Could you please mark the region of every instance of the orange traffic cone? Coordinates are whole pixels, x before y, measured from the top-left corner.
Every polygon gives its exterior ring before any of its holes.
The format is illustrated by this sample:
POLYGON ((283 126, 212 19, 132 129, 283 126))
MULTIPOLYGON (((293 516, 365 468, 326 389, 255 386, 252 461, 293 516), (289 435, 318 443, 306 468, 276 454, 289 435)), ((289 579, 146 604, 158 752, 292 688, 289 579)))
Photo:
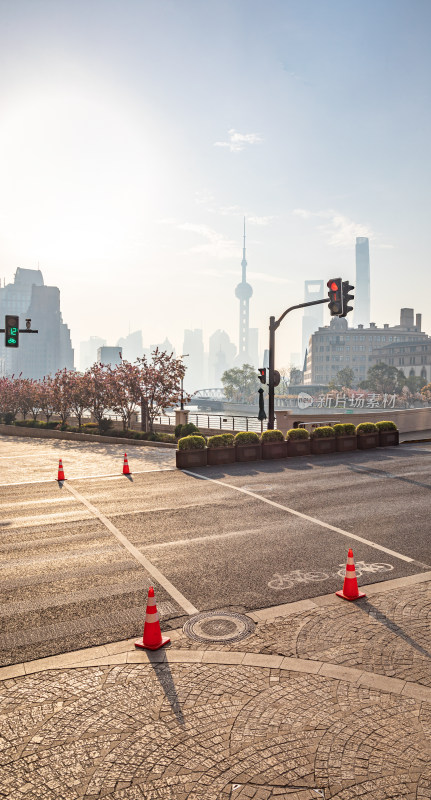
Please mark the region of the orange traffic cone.
POLYGON ((123 474, 127 475, 130 474, 130 471, 128 463, 127 453, 125 453, 124 456, 123 470, 123 474))
POLYGON ((135 641, 135 647, 143 649, 156 650, 160 648, 164 645, 170 642, 170 638, 162 636, 159 621, 159 617, 155 601, 154 590, 152 586, 149 588, 143 637, 143 641, 135 641))
POLYGON ((352 549, 350 548, 348 552, 348 555, 346 567, 346 572, 342 591, 337 591, 336 595, 350 601, 358 599, 366 596, 366 594, 358 591, 358 587, 352 549))
POLYGON ((58 476, 57 480, 60 482, 65 480, 64 470, 63 469, 62 461, 60 458, 59 463, 58 472, 58 476))

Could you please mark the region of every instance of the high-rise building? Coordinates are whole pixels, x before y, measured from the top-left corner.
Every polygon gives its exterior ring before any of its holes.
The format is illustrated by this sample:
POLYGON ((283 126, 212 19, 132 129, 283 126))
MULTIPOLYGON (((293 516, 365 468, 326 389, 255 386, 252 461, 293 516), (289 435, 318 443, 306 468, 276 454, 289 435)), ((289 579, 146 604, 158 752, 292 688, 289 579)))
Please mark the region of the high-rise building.
POLYGON ((122 350, 124 360, 125 360, 131 363, 135 362, 138 357, 142 357, 143 351, 142 331, 139 330, 128 334, 128 336, 118 340, 117 344, 122 350))
POLYGON ((113 347, 109 346, 103 346, 98 348, 97 355, 97 362, 101 364, 108 365, 116 365, 121 363, 122 357, 122 348, 118 346, 113 347))
POLYGON ((249 349, 250 345, 249 338, 249 301, 253 293, 253 288, 246 282, 246 271, 247 263, 246 258, 245 235, 245 219, 244 217, 243 252, 243 256, 241 264, 242 270, 242 281, 237 286, 235 290, 235 295, 240 301, 239 324, 239 339, 238 354, 236 360, 237 364, 240 366, 246 363, 250 363, 250 356, 249 349))
POLYGON ((20 328, 25 328, 25 319, 30 317, 32 329, 37 329, 39 334, 24 334, 20 336, 19 349, 5 348, 3 342, 0 343, 0 371, 8 376, 13 374, 28 378, 40 379, 47 375, 54 375, 57 370, 65 368, 74 369, 74 353, 71 343, 69 327, 63 322, 60 307, 60 290, 56 287, 45 287, 41 271, 18 268, 15 274, 14 283, 0 289, 0 319, 4 318, 4 314, 19 314, 20 328))
POLYGON ((184 331, 183 351, 181 351, 188 356, 184 360, 186 371, 184 379, 184 389, 188 394, 205 387, 204 376, 204 356, 203 333, 201 329, 189 330, 184 331))
POLYGON ((221 386, 221 378, 224 372, 233 366, 235 360, 236 346, 231 342, 227 333, 219 329, 212 334, 209 340, 209 363, 208 372, 209 388, 216 388, 221 386))
POLYGON ((97 355, 98 349, 106 344, 106 340, 96 336, 91 336, 89 340, 80 343, 80 371, 83 372, 97 362, 97 355))
POLYGON ((361 324, 367 327, 370 323, 370 270, 369 241, 367 237, 356 237, 356 275, 354 297, 354 326, 361 324))
POLYGON ((156 344, 151 344, 150 349, 152 353, 157 347, 160 352, 165 352, 169 355, 173 354, 174 357, 176 357, 176 352, 174 347, 167 337, 166 337, 164 341, 160 343, 156 344))
MULTIPOLYGON (((312 306, 305 308, 302 321, 302 355, 299 360, 301 363, 303 359, 308 346, 310 336, 323 324, 323 304, 312 306)), ((306 280, 304 283, 304 302, 310 302, 324 298, 324 280, 306 280)))

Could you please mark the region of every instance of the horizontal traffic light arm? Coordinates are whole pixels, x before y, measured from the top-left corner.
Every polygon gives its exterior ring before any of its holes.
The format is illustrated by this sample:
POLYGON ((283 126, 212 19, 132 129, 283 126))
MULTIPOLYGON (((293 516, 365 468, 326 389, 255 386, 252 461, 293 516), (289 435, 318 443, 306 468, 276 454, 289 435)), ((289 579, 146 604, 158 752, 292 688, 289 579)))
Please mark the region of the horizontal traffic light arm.
POLYGON ((319 304, 328 303, 327 298, 323 299, 295 305, 289 308, 282 314, 278 320, 274 322, 274 330, 276 330, 279 326, 283 320, 285 316, 293 310, 319 304))
MULTIPOLYGON (((19 329, 19 332, 20 334, 25 333, 38 333, 38 329, 31 329, 25 328, 27 329, 19 329)), ((5 333, 5 329, 3 328, 2 330, 0 327, 0 333, 5 333)))

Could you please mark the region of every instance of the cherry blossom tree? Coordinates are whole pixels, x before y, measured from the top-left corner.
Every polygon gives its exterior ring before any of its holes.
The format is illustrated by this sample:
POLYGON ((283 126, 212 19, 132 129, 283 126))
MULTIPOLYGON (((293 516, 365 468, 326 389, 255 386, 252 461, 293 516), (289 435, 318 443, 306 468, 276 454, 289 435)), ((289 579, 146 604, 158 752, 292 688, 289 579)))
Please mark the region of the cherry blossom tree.
POLYGON ((53 388, 53 378, 50 376, 45 376, 39 383, 39 395, 40 409, 44 414, 48 424, 50 419, 56 410, 56 403, 53 388))
POLYGON ((126 360, 122 360, 121 363, 109 368, 109 373, 111 400, 111 407, 113 411, 121 416, 123 424, 123 429, 126 430, 130 428, 131 416, 136 409, 141 399, 141 371, 137 365, 132 364, 126 360))
POLYGON ((87 372, 83 373, 72 373, 70 399, 70 405, 71 411, 77 418, 79 430, 81 430, 82 422, 82 417, 85 411, 91 408, 91 380, 90 376, 87 372))
POLYGON ((104 415, 106 411, 112 408, 112 382, 109 367, 105 365, 95 362, 84 374, 88 376, 89 384, 89 403, 88 407, 91 411, 99 427, 102 431, 103 425, 104 415))
MULTIPOLYGON (((173 353, 169 354, 156 348, 151 355, 151 361, 145 355, 137 360, 140 372, 140 387, 143 404, 147 410, 150 430, 153 431, 154 418, 166 408, 179 402, 181 398, 181 380, 185 374, 185 366, 182 360, 174 357, 173 353)), ((190 398, 186 396, 186 401, 190 398)))
POLYGON ((18 378, 16 382, 17 383, 18 401, 18 410, 25 421, 28 413, 32 413, 33 419, 37 419, 37 414, 40 409, 37 380, 25 378, 18 378))
POLYGON ((52 387, 54 408, 54 412, 59 415, 63 426, 65 426, 70 415, 71 411, 73 378, 74 372, 66 368, 57 371, 52 381, 52 387))
POLYGON ((1 412, 4 417, 6 422, 10 423, 14 420, 19 409, 19 395, 17 383, 13 376, 9 377, 4 376, 0 380, 0 408, 1 412))

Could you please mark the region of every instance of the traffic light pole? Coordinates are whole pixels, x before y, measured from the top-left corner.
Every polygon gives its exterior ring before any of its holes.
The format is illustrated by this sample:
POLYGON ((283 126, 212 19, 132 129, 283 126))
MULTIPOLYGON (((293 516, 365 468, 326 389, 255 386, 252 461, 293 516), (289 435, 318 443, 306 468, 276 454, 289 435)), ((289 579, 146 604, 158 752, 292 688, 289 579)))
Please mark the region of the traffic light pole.
POLYGON ((277 329, 286 315, 293 310, 319 304, 328 303, 328 299, 325 298, 320 300, 304 303, 290 307, 276 320, 274 316, 270 316, 269 335, 269 375, 268 412, 268 429, 274 429, 274 422, 275 418, 274 409, 274 382, 275 360, 275 333, 277 329))

